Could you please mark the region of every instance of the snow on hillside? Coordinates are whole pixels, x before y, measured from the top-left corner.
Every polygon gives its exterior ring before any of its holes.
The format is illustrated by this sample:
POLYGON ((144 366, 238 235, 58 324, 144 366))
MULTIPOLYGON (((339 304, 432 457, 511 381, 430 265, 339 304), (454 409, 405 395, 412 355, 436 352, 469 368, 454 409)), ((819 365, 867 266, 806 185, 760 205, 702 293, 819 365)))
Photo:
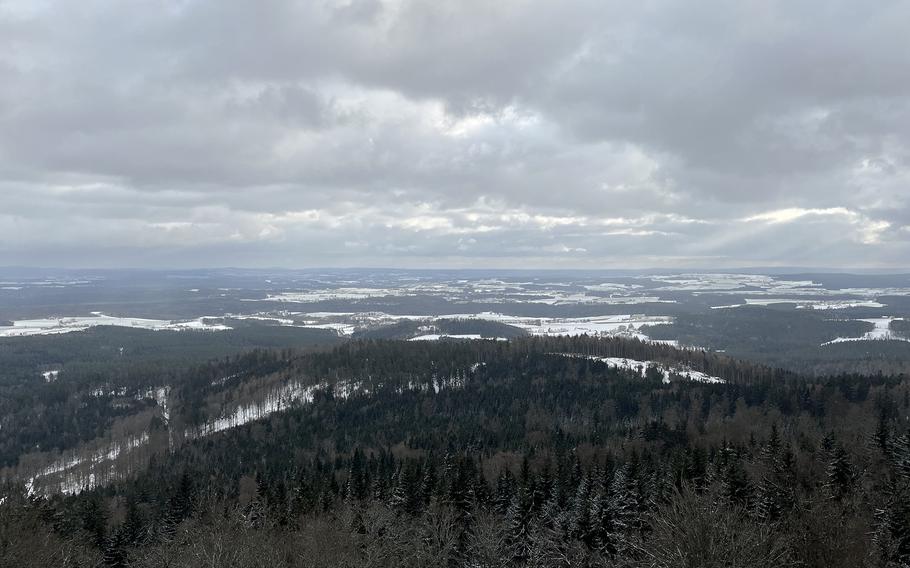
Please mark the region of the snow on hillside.
POLYGON ((746 306, 769 306, 779 304, 795 304, 797 309, 830 310, 836 310, 861 307, 870 308, 882 308, 886 305, 874 300, 807 300, 791 298, 745 298, 745 303, 716 306, 712 306, 711 309, 728 309, 746 306))
POLYGON ((678 376, 691 381, 716 384, 726 382, 722 378, 714 376, 680 365, 670 366, 664 363, 653 361, 644 361, 626 358, 612 357, 603 357, 587 355, 562 353, 556 353, 555 355, 599 361, 605 363, 608 367, 636 372, 645 378, 649 369, 655 369, 663 375, 663 382, 668 385, 671 381, 671 377, 678 376))
MULTIPOLYGON (((72 450, 29 478, 26 485, 30 494, 42 493, 48 495, 59 493, 71 494, 106 483, 115 475, 115 463, 122 455, 149 444, 149 433, 144 433, 121 442, 113 442, 97 448, 87 455, 77 450, 72 450)), ((305 385, 297 381, 291 381, 269 390, 254 402, 225 409, 219 417, 205 424, 184 430, 184 439, 196 439, 241 426, 301 404, 312 404, 318 391, 329 391, 338 399, 345 399, 357 394, 367 396, 371 394, 370 383, 362 381, 343 381, 305 385)), ((722 383, 724 379, 682 366, 669 366, 661 362, 612 357, 602 357, 563 353, 555 355, 590 359, 600 361, 613 368, 628 370, 645 376, 650 368, 662 373, 664 384, 680 377, 692 381, 710 383, 722 383)), ((411 383, 398 389, 399 393, 414 390, 439 392, 443 390, 463 388, 468 375, 477 372, 484 364, 477 363, 450 377, 433 377, 429 383, 411 383)), ((165 423, 170 427, 169 388, 157 387, 139 396, 155 399, 165 423)), ((629 321, 621 316, 614 316, 621 319, 604 323, 609 326, 629 321)), ((579 318, 589 320, 598 318, 579 318)))
POLYGON ((61 458, 37 473, 27 480, 26 487, 28 495, 42 494, 47 496, 57 493, 74 494, 86 489, 93 489, 102 479, 93 472, 103 470, 108 466, 113 467, 113 462, 123 454, 148 444, 149 440, 148 432, 136 437, 130 438, 123 442, 117 441, 113 442, 96 450, 87 456, 81 456, 74 450, 69 453, 69 457, 61 458), (36 481, 51 476, 56 476, 56 480, 50 483, 42 483, 41 488, 36 488, 36 481))
POLYGON ((276 412, 286 409, 296 403, 308 403, 313 401, 314 395, 323 385, 303 385, 298 382, 294 381, 272 390, 265 395, 260 401, 245 405, 241 405, 226 413, 212 422, 191 429, 186 432, 186 438, 194 438, 206 436, 258 420, 276 412))
MULTIPOLYGON (((317 391, 330 391, 336 399, 346 399, 356 394, 368 395, 372 392, 365 381, 338 381, 333 383, 323 382, 306 386, 295 380, 269 390, 261 399, 253 403, 243 404, 223 412, 220 417, 209 423, 191 428, 184 435, 189 439, 202 437, 233 428, 261 419, 299 404, 308 404, 313 402, 317 391)), ((406 388, 399 389, 399 393, 405 390, 417 390, 426 391, 431 388, 437 393, 445 389, 464 387, 464 378, 459 376, 440 378, 434 376, 429 384, 410 383, 406 388)), ((474 372, 482 365, 476 363, 469 371, 474 372)))
MULTIPOLYGON (((57 493, 72 494, 95 487, 103 482, 102 476, 94 473, 108 473, 114 469, 116 460, 125 454, 149 444, 150 437, 148 431, 128 437, 125 441, 115 441, 102 444, 86 455, 85 450, 75 449, 66 452, 48 466, 32 475, 25 484, 29 495, 40 493, 46 495, 57 493), (40 490, 36 484, 40 481, 40 490)), ((168 401, 170 390, 169 386, 151 388, 143 393, 136 394, 136 399, 151 399, 155 401, 160 410, 161 417, 167 426, 170 421, 170 413, 168 401)), ((125 394, 125 392, 116 391, 109 394, 125 394)), ((105 391, 95 390, 103 395, 105 391)))
POLYGON ((436 341, 442 339, 480 340, 488 340, 507 341, 507 338, 497 337, 484 337, 479 334, 426 334, 410 338, 408 341, 436 341))

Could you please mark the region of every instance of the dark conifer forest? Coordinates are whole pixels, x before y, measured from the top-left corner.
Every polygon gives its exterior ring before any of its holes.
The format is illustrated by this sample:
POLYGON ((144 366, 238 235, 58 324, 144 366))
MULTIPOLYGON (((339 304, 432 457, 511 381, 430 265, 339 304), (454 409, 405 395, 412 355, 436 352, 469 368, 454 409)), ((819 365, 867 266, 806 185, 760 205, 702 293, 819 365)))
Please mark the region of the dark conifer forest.
MULTIPOLYGON (((169 415, 149 421, 151 443, 144 466, 109 474, 107 481, 69 494, 28 490, 21 477, 7 474, 0 509, 0 566, 139 567, 252 566, 737 566, 895 567, 910 564, 910 380, 906 376, 803 376, 710 353, 626 340, 579 337, 476 341, 412 342, 365 340, 313 351, 261 350, 172 372, 169 415), (310 393, 257 420, 202 436, 189 435, 229 404, 257 396, 257 384, 279 385, 297 381, 310 393), (647 368, 612 366, 605 357, 656 362, 647 368), (687 380, 681 369, 703 372, 724 382, 687 380)), ((96 420, 110 421, 132 409, 99 401, 96 420)))

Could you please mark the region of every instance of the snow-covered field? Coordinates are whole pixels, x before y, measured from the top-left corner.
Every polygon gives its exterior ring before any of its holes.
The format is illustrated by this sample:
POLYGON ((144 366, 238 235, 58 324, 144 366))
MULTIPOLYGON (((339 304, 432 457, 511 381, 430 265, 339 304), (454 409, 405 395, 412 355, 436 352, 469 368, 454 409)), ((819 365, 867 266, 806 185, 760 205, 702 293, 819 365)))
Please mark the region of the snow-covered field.
POLYGON ((333 330, 340 336, 350 336, 357 330, 359 326, 353 323, 344 323, 334 322, 320 323, 308 323, 296 326, 297 327, 315 329, 322 329, 333 330))
POLYGON ((795 304, 797 309, 833 310, 862 307, 871 308, 882 308, 886 305, 873 300, 810 300, 795 298, 744 298, 745 303, 717 306, 712 306, 712 309, 725 309, 736 308, 746 306, 768 306, 778 304, 795 304))
MULTIPOLYGON (((716 292, 738 290, 748 287, 765 289, 774 286, 775 278, 763 275, 716 273, 690 273, 666 276, 644 277, 663 284, 663 285, 655 289, 661 291, 679 291, 716 292)), ((812 282, 800 282, 792 284, 812 285, 812 282)))
MULTIPOLYGON (((350 335, 358 330, 407 320, 425 322, 428 326, 439 320, 480 320, 497 322, 523 329, 533 335, 570 335, 625 336, 649 339, 639 330, 644 326, 672 324, 673 318, 668 316, 650 316, 629 314, 571 318, 513 316, 495 312, 440 314, 435 316, 411 315, 392 315, 379 312, 281 312, 277 317, 264 312, 252 317, 278 321, 280 325, 291 325, 295 327, 317 329, 330 329, 343 336, 350 335)), ((447 335, 449 337, 466 339, 480 339, 479 334, 447 335)), ((427 340, 439 339, 439 334, 428 333, 412 339, 427 340)))
MULTIPOLYGON (((239 292, 233 295, 243 307, 206 317, 182 321, 114 317, 95 313, 88 317, 57 317, 46 319, 24 319, 0 328, 0 337, 69 333, 100 325, 108 325, 157 330, 223 330, 232 324, 223 319, 257 320, 282 326, 332 330, 340 336, 406 319, 432 322, 438 319, 464 317, 501 321, 537 335, 577 334, 622 335, 644 338, 639 327, 664 323, 659 316, 649 316, 653 321, 639 321, 630 312, 677 313, 680 306, 700 296, 729 297, 729 301, 712 301, 713 309, 788 304, 807 310, 886 309, 887 296, 910 296, 910 288, 901 277, 870 280, 888 285, 861 287, 855 277, 839 280, 849 285, 830 285, 838 280, 819 277, 825 284, 802 277, 730 273, 628 274, 624 276, 572 275, 551 273, 473 277, 471 273, 366 272, 357 276, 329 271, 298 279, 266 277, 264 287, 249 286, 250 294, 245 298, 244 287, 214 287, 226 281, 207 287, 180 288, 196 296, 214 290, 239 292), (401 310, 411 303, 422 306, 464 305, 465 314, 425 313, 421 315, 392 315, 375 310, 387 303, 401 310), (628 315, 579 318, 555 317, 562 313, 594 313, 602 305, 602 313, 624 312, 628 315), (535 315, 540 317, 507 316, 509 312, 535 315), (331 313, 318 303, 331 303, 331 313), (557 308, 587 307, 584 311, 557 308)), ((88 279, 38 279, 27 282, 6 278, 0 285, 10 288, 88 285, 95 281, 88 279)), ((703 300, 695 300, 699 310, 704 308, 703 300)))
POLYGON ((408 289, 394 288, 367 288, 342 287, 336 288, 290 292, 268 295, 266 300, 279 302, 294 303, 310 303, 337 300, 360 300, 369 298, 389 296, 398 296, 406 293, 408 289))
POLYGON ((301 304, 333 300, 350 300, 354 302, 379 297, 432 296, 465 302, 513 304, 537 304, 550 306, 599 305, 607 306, 679 303, 678 299, 665 297, 669 294, 687 293, 697 297, 703 294, 749 296, 737 303, 714 306, 715 309, 740 307, 745 305, 766 306, 777 304, 794 304, 801 309, 833 310, 852 308, 882 308, 887 306, 878 298, 886 296, 910 296, 910 287, 899 286, 827 288, 821 283, 809 280, 757 274, 715 273, 683 273, 674 275, 636 276, 643 284, 635 284, 605 281, 594 283, 553 282, 540 279, 533 281, 512 281, 496 279, 436 281, 402 279, 397 285, 389 282, 373 287, 346 286, 282 292, 269 295, 264 300, 301 304))
MULTIPOLYGON (((261 312, 243 315, 227 315, 222 317, 230 319, 269 321, 281 326, 314 329, 325 329, 334 331, 341 336, 349 336, 359 330, 405 320, 421 321, 431 324, 436 321, 446 319, 474 319, 498 322, 523 329, 534 335, 587 335, 608 336, 619 335, 648 339, 640 330, 643 326, 671 324, 674 318, 667 316, 650 316, 630 314, 569 318, 513 316, 495 312, 444 314, 434 316, 412 315, 392 315, 379 312, 284 312, 261 312)), ((167 330, 224 331, 232 328, 226 324, 211 322, 222 321, 221 317, 205 317, 184 321, 126 318, 98 314, 88 317, 73 317, 14 321, 12 326, 0 327, 0 337, 18 337, 72 333, 98 326, 113 326, 160 331, 167 330)))
POLYGON ((673 299, 663 299, 658 295, 641 292, 642 286, 607 282, 578 286, 570 283, 552 282, 544 283, 508 281, 498 279, 462 280, 451 281, 411 281, 401 280, 396 286, 356 287, 347 286, 292 290, 268 295, 260 301, 306 304, 316 302, 346 300, 355 301, 373 298, 411 296, 431 296, 454 300, 509 304, 514 303, 526 303, 552 305, 600 304, 605 305, 629 305, 651 303, 676 303, 673 299))
POLYGON ((494 337, 489 337, 485 338, 478 334, 426 334, 418 336, 409 339, 409 341, 434 341, 442 339, 480 340, 495 340, 506 341, 508 338, 494 337))
POLYGON ((533 303, 553 305, 592 304, 615 305, 630 305, 652 303, 676 303, 676 300, 664 300, 657 296, 618 296, 614 295, 606 296, 600 296, 590 295, 586 293, 550 293, 544 298, 536 298, 528 301, 528 303, 533 303))
POLYGON ((862 307, 867 308, 884 308, 885 304, 872 300, 859 301, 841 300, 831 300, 827 301, 812 301, 796 306, 799 308, 822 309, 820 310, 833 309, 837 309, 858 308, 862 307))
POLYGON ((775 276, 736 274, 716 274, 702 273, 650 278, 665 285, 655 288, 651 288, 651 292, 671 291, 692 293, 693 297, 703 294, 760 296, 760 298, 746 298, 744 303, 714 306, 713 309, 733 308, 745 305, 763 306, 786 303, 796 304, 797 308, 812 309, 881 308, 886 306, 878 299, 887 296, 910 296, 910 287, 889 286, 881 287, 868 287, 826 288, 820 283, 808 280, 789 280, 783 276, 775 276))
POLYGON ((858 341, 910 341, 909 339, 899 336, 893 333, 890 328, 892 322, 896 320, 901 320, 904 318, 883 317, 879 318, 873 318, 857 320, 873 324, 875 328, 859 337, 840 337, 828 342, 821 344, 824 346, 838 343, 858 341))
MULTIPOLYGON (((583 305, 624 306, 674 304, 685 302, 685 296, 716 295, 740 296, 734 302, 719 302, 713 309, 791 304, 800 309, 813 310, 878 309, 887 307, 881 296, 910 296, 910 287, 893 286, 877 287, 829 287, 813 280, 776 275, 724 273, 681 273, 665 275, 644 275, 592 281, 590 277, 565 281, 537 276, 528 280, 489 278, 472 280, 468 278, 433 280, 431 276, 403 277, 360 283, 340 281, 331 286, 276 292, 266 296, 263 300, 302 304, 332 300, 349 300, 353 309, 359 302, 382 297, 436 297, 461 303, 538 305, 550 307, 583 305)), ((499 321, 525 329, 534 335, 581 334, 615 335, 621 333, 637 337, 638 322, 627 320, 635 316, 607 316, 591 318, 554 318, 552 310, 541 308, 541 318, 507 316, 492 312, 425 316, 389 315, 375 312, 326 314, 297 312, 310 320, 297 325, 334 329, 343 335, 374 325, 402 319, 412 319, 475 318, 499 321)), ((657 315, 654 320, 640 325, 664 324, 657 315)), ((504 306, 499 312, 509 312, 504 306)))
POLYGON ((672 323, 673 318, 668 316, 624 315, 614 315, 574 318, 541 318, 512 316, 491 312, 484 312, 479 314, 460 314, 440 317, 446 318, 469 319, 479 319, 498 322, 523 329, 533 335, 548 336, 566 335, 572 336, 585 334, 599 336, 609 336, 620 335, 640 338, 645 340, 649 338, 639 331, 643 326, 664 325, 672 323))
POLYGON ((26 280, 0 281, 0 290, 17 291, 33 288, 54 289, 61 289, 73 286, 84 286, 96 283, 98 279, 40 279, 36 280, 26 280))
POLYGON ((230 328, 222 324, 216 324, 206 323, 205 318, 182 321, 114 317, 96 313, 91 316, 85 317, 70 317, 24 320, 14 321, 12 326, 6 326, 0 327, 0 337, 16 337, 60 334, 84 331, 92 327, 103 326, 109 326, 133 328, 151 330, 166 330, 175 331, 186 330, 209 331, 222 331, 230 328))

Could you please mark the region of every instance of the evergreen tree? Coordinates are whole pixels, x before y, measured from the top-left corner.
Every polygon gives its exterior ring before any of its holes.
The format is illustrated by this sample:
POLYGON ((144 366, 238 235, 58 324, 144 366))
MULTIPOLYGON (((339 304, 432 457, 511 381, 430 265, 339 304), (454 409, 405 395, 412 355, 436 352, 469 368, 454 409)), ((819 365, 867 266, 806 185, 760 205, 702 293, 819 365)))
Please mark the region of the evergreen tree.
POLYGON ((103 563, 106 568, 126 568, 129 566, 128 557, 124 547, 124 543, 119 533, 106 539, 103 545, 102 550, 103 554, 102 559, 103 563))
POLYGON ((855 476, 853 467, 845 450, 841 444, 834 444, 830 452, 830 456, 826 470, 826 477, 825 488, 830 499, 840 500, 852 493, 855 476))
POLYGON ((897 480, 892 480, 885 489, 887 500, 882 508, 875 510, 876 529, 873 536, 874 552, 880 562, 889 566, 910 566, 910 496, 907 485, 903 481, 897 480))
POLYGON ((126 502, 126 511, 124 523, 121 529, 122 537, 122 541, 127 545, 134 546, 143 544, 146 540, 147 536, 145 519, 142 517, 135 499, 132 495, 128 495, 126 502))
POLYGON ((622 505, 611 492, 611 483, 607 481, 601 484, 601 488, 593 501, 592 514, 596 536, 596 545, 610 557, 614 557, 620 549, 623 530, 626 528, 623 517, 622 505))
POLYGON ((534 520, 533 507, 533 497, 532 488, 527 484, 521 484, 512 499, 507 514, 507 518, 510 540, 514 558, 519 561, 525 561, 530 553, 532 524, 534 520))
POLYGON ((581 541, 590 548, 595 548, 597 544, 598 528, 595 523, 591 513, 592 506, 591 497, 591 481, 590 476, 585 476, 579 484, 572 504, 571 515, 571 535, 577 540, 581 541))
POLYGON ((890 448, 889 456, 897 474, 906 480, 910 481, 910 434, 904 434, 894 440, 890 448))
POLYGON ((359 501, 365 500, 369 493, 369 475, 364 455, 360 448, 355 449, 351 460, 345 494, 347 498, 359 501))
POLYGON ((508 468, 503 468, 497 480, 496 490, 494 500, 494 509, 501 515, 506 515, 511 505, 515 492, 516 483, 513 475, 508 468))
POLYGON ((768 444, 762 456, 762 463, 764 470, 759 482, 756 493, 756 514, 758 518, 766 522, 777 522, 792 508, 795 501, 794 489, 795 481, 793 470, 793 454, 789 444, 785 446, 778 444, 768 444))
POLYGON ((407 460, 402 463, 399 473, 395 476, 394 485, 389 505, 393 510, 411 515, 417 515, 423 510, 424 506, 423 500, 420 493, 419 474, 417 470, 416 465, 412 460, 407 460))
POLYGON ((107 539, 107 533, 108 513, 105 505, 97 494, 92 493, 83 498, 81 510, 82 528, 87 533, 98 548, 103 548, 107 539))
POLYGON ((431 453, 424 462, 423 467, 423 473, 419 489, 419 494, 423 502, 424 506, 429 506, 436 491, 437 487, 437 477, 436 470, 437 466, 431 453))
POLYGON ((723 491, 723 495, 729 503, 745 508, 749 507, 753 494, 753 487, 748 474, 745 469, 742 459, 731 447, 724 451, 726 455, 725 462, 722 467, 721 476, 721 480, 723 491))
POLYGON ((490 508, 493 494, 483 472, 482 463, 477 469, 473 484, 471 490, 471 495, 474 507, 479 510, 484 510, 490 508))

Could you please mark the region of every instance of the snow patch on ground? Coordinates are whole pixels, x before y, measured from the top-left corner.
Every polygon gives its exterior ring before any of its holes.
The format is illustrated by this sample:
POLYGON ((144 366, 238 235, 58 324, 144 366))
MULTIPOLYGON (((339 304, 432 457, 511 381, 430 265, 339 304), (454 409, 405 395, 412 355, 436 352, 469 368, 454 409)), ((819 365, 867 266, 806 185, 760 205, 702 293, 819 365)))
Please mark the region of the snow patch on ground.
POLYGON ((169 385, 164 387, 160 387, 154 390, 154 394, 153 396, 157 404, 161 410, 162 417, 165 424, 168 424, 170 420, 170 415, 168 403, 168 398, 170 390, 169 385))
POLYGON ((310 385, 306 386, 294 381, 272 390, 261 400, 251 404, 238 406, 212 422, 190 430, 186 434, 187 438, 196 438, 206 436, 261 419, 271 414, 288 408, 297 403, 308 403, 313 401, 315 392, 326 385, 310 385))
POLYGON ((267 296, 265 300, 270 301, 293 303, 311 303, 336 300, 360 300, 377 297, 392 296, 398 296, 404 294, 404 289, 396 288, 371 288, 349 287, 342 287, 334 289, 314 290, 282 293, 267 296))
POLYGON ((442 339, 480 340, 488 339, 489 340, 506 341, 506 338, 496 337, 483 337, 479 334, 425 334, 408 339, 408 341, 436 341, 442 339))
POLYGON ((314 329, 322 329, 333 330, 340 336, 348 336, 353 334, 358 328, 356 324, 340 323, 332 322, 334 323, 315 323, 298 326, 299 327, 314 329))
POLYGON ((862 307, 871 308, 882 308, 886 305, 873 300, 810 300, 791 298, 746 298, 745 303, 717 306, 712 306, 711 309, 726 309, 737 308, 745 306, 767 306, 779 304, 795 304, 797 309, 829 310, 833 310, 862 307))
POLYGON ((258 314, 246 315, 232 314, 224 316, 227 318, 241 320, 250 320, 271 322, 275 322, 279 325, 284 326, 292 326, 296 323, 294 320, 279 316, 273 316, 266 313, 256 313, 258 314))
POLYGON ((233 375, 226 376, 211 382, 211 386, 221 386, 225 384, 229 381, 240 375, 236 374, 231 374, 233 375))
POLYGON ((605 363, 608 367, 637 372, 644 378, 647 374, 649 369, 655 369, 663 375, 663 383, 670 384, 672 376, 678 376, 691 381, 714 384, 725 383, 724 379, 714 376, 680 365, 669 366, 666 364, 654 361, 644 361, 626 358, 614 357, 603 357, 577 354, 555 353, 560 356, 593 360, 605 363))
POLYGON ((75 494, 87 489, 92 489, 97 485, 98 477, 93 473, 87 473, 79 468, 88 464, 92 472, 99 470, 101 465, 115 460, 122 454, 149 443, 149 434, 144 432, 141 436, 130 438, 123 442, 113 442, 95 451, 87 456, 78 456, 75 450, 70 453, 69 457, 61 458, 29 478, 26 483, 26 489, 29 496, 40 493, 47 496, 58 493, 67 494, 75 494), (59 476, 57 481, 50 484, 43 484, 39 491, 35 484, 47 476, 59 476))

